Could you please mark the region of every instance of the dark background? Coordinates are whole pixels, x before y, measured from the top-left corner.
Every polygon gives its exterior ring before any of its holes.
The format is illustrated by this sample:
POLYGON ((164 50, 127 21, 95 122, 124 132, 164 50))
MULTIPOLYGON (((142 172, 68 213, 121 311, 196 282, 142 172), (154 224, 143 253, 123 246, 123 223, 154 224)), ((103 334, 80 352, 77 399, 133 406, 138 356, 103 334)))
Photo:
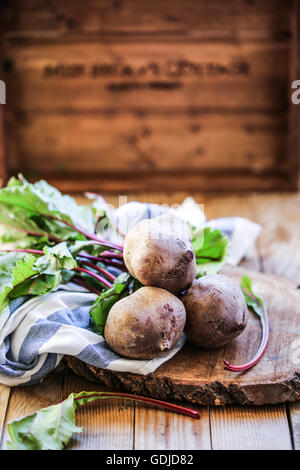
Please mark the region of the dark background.
POLYGON ((40 1, 34 0, 4 1, 0 5, 2 67, 0 75, 7 85, 7 104, 0 107, 4 113, 5 165, 2 157, 2 173, 14 174, 20 171, 33 180, 43 177, 66 191, 91 189, 105 191, 172 190, 236 191, 253 189, 264 190, 285 190, 298 188, 298 107, 291 104, 291 82, 300 78, 298 58, 299 28, 298 2, 290 0, 197 0, 151 0, 64 0, 40 1))

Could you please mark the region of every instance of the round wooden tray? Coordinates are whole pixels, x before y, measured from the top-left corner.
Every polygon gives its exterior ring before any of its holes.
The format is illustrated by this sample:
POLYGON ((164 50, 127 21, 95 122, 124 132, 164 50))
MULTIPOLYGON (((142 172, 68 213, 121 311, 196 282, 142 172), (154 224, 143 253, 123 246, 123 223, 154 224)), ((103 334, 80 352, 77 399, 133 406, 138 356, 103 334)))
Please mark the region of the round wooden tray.
POLYGON ((261 333, 259 320, 251 310, 249 314, 249 321, 245 331, 231 344, 217 350, 204 350, 198 349, 187 343, 177 355, 162 365, 153 373, 146 376, 96 368, 69 356, 65 357, 66 363, 77 374, 89 380, 100 382, 111 388, 129 391, 138 394, 166 400, 186 401, 201 404, 223 405, 232 403, 257 405, 290 402, 300 399, 300 291, 295 284, 285 279, 237 268, 226 268, 223 272, 239 282, 243 273, 248 274, 253 281, 254 291, 264 299, 269 315, 271 331, 269 344, 263 357, 255 367, 243 373, 236 373, 223 370, 223 357, 234 364, 241 364, 252 358, 259 346, 261 333))

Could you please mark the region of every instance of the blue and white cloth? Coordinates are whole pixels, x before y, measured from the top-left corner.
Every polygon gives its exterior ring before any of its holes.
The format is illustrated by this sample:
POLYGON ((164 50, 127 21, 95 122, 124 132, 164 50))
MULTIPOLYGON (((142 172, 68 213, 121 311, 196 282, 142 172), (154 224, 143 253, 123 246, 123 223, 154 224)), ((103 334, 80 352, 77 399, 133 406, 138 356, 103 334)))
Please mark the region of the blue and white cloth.
MULTIPOLYGON (((74 284, 70 283, 46 295, 32 298, 28 296, 14 300, 9 305, 0 315, 0 383, 11 386, 36 384, 42 381, 51 371, 55 369, 65 355, 70 355, 96 367, 124 372, 130 372, 145 375, 152 373, 162 364, 176 354, 184 344, 185 338, 183 334, 173 350, 158 358, 146 361, 126 359, 119 356, 110 349, 101 335, 95 333, 89 329, 90 319, 89 310, 97 295, 86 291, 74 284)), ((253 245, 260 231, 260 226, 246 219, 237 218, 211 220, 209 225, 224 230, 231 239, 231 250, 229 260, 231 264, 237 264, 253 245)), ((119 226, 126 216, 129 228, 140 220, 158 215, 168 210, 164 207, 155 205, 135 203, 129 203, 114 211, 114 215, 119 226)), ((188 198, 178 209, 170 209, 194 225, 200 225, 206 224, 205 217, 202 211, 192 198, 188 198)))

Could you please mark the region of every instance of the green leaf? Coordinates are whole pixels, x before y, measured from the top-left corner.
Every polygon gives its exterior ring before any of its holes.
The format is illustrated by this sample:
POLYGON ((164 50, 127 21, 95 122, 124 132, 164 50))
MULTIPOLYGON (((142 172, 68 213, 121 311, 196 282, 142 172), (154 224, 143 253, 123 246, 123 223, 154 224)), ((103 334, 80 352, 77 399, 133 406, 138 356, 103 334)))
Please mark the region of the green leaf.
POLYGON ((53 247, 44 246, 44 251, 45 255, 37 257, 35 255, 27 253, 13 252, 0 257, 0 308, 7 304, 8 299, 17 298, 24 295, 42 295, 52 291, 61 283, 69 281, 72 275, 66 276, 66 272, 75 268, 77 264, 69 251, 66 243, 63 242, 53 247))
POLYGON ((13 252, 0 256, 0 312, 8 304, 8 297, 15 287, 38 273, 38 269, 35 266, 36 256, 26 253, 13 252))
POLYGON ((114 398, 118 397, 118 393, 94 392, 82 392, 78 393, 72 393, 63 401, 57 404, 41 409, 30 415, 8 423, 8 432, 11 439, 6 444, 8 450, 61 450, 68 444, 73 433, 81 433, 83 429, 76 426, 76 421, 75 412, 78 407, 99 399, 114 398))
POLYGON ((79 206, 73 198, 67 195, 63 195, 55 188, 51 186, 45 181, 39 181, 33 184, 28 183, 21 175, 18 180, 12 177, 6 187, 0 190, 0 222, 28 231, 46 234, 50 234, 62 240, 75 239, 84 239, 86 238, 75 229, 62 222, 81 228, 88 232, 94 233, 94 225, 95 221, 91 206, 79 206))
POLYGON ((70 252, 74 258, 81 252, 85 251, 86 252, 94 256, 98 256, 101 252, 107 250, 107 247, 104 246, 94 242, 96 241, 75 241, 69 248, 70 252))
POLYGON ((62 242, 52 247, 45 246, 43 250, 45 255, 37 259, 35 266, 40 270, 38 271, 42 273, 54 275, 62 269, 72 270, 78 265, 70 252, 66 242, 62 242))
POLYGON ((94 303, 90 311, 90 314, 97 328, 98 332, 103 334, 106 321, 110 310, 115 303, 122 298, 129 294, 129 285, 132 279, 132 277, 127 273, 123 273, 117 277, 112 286, 101 294, 94 303))
POLYGON ((76 426, 75 415, 75 410, 79 403, 74 404, 75 393, 71 393, 69 397, 60 403, 40 410, 24 418, 12 422, 8 424, 8 429, 10 440, 7 444, 8 450, 61 450, 69 441, 73 433, 77 433, 83 430, 76 426))
MULTIPOLYGON (((19 230, 19 236, 17 236, 15 232, 14 237, 19 240, 23 237, 27 236, 26 232, 33 232, 47 235, 45 226, 43 228, 39 226, 32 213, 30 213, 24 209, 8 203, 0 202, 0 223, 19 230)), ((0 189, 0 194, 4 190, 0 189)))
POLYGON ((214 230, 209 227, 204 227, 206 228, 198 229, 192 228, 192 240, 196 258, 197 270, 197 277, 209 274, 217 274, 225 263, 228 251, 229 241, 228 237, 224 233, 217 229, 214 230))
POLYGON ((40 296, 48 293, 52 291, 58 287, 63 282, 62 277, 60 272, 58 272, 54 275, 40 274, 33 278, 24 281, 20 284, 15 287, 9 294, 9 299, 14 299, 26 295, 35 295, 40 296))
POLYGON ((68 444, 73 432, 80 432, 83 430, 76 426, 75 412, 78 406, 84 405, 93 401, 109 398, 131 400, 158 406, 162 408, 172 410, 191 417, 199 419, 200 415, 197 411, 184 408, 180 406, 152 399, 152 398, 118 392, 100 392, 96 391, 86 392, 85 391, 78 393, 72 393, 63 401, 59 403, 40 410, 30 415, 8 423, 8 431, 11 440, 6 443, 8 450, 59 450, 68 444))
POLYGON ((253 309, 255 313, 259 316, 260 320, 263 321, 265 315, 266 317, 267 313, 262 299, 253 292, 251 279, 246 275, 243 275, 242 278, 241 283, 241 287, 243 291, 247 305, 253 309))

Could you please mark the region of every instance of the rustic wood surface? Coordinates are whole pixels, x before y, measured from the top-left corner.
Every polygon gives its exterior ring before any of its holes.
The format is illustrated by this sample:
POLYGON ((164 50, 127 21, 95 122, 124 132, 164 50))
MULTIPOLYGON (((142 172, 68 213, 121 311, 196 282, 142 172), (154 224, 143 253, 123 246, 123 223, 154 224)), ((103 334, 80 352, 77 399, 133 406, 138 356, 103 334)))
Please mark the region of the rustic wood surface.
MULTIPOLYGON (((134 171, 145 184, 144 175, 155 172, 161 174, 172 169, 173 172, 202 171, 249 171, 249 165, 256 174, 272 171, 274 167, 279 171, 288 171, 289 161, 281 157, 287 149, 287 123, 283 126, 283 121, 287 119, 287 115, 262 115, 254 113, 249 115, 229 113, 220 116, 217 112, 204 116, 198 113, 177 115, 171 112, 148 114, 142 116, 132 113, 120 113, 104 115, 94 114, 83 116, 79 114, 41 114, 33 112, 27 112, 16 127, 10 126, 13 130, 7 140, 9 147, 14 147, 14 152, 24 156, 22 166, 27 171, 32 167, 39 173, 48 174, 54 171, 63 173, 74 172, 89 177, 92 160, 94 172, 101 174, 108 172, 118 172, 128 176, 134 171), (58 133, 57 128, 64 129, 64 133, 58 133), (111 154, 118 155, 118 159, 112 159, 111 154), (89 158, 81 158, 84 152, 89 158), (74 138, 77 134, 81 139, 74 138)), ((8 112, 7 119, 12 124, 15 118, 8 112)))
POLYGON ((103 0, 90 0, 88 9, 80 0, 64 1, 52 0, 50 5, 42 4, 33 0, 19 0, 12 2, 8 0, 3 0, 5 6, 2 18, 2 24, 8 37, 31 37, 33 33, 37 34, 69 36, 79 31, 90 35, 114 31, 120 33, 145 33, 162 32, 188 34, 198 33, 202 37, 208 39, 228 38, 269 39, 284 36, 290 27, 290 20, 289 9, 291 5, 291 0, 273 0, 271 5, 269 0, 240 0, 237 5, 236 0, 227 0, 225 4, 216 0, 211 0, 208 4, 205 0, 191 1, 171 0, 167 3, 156 0, 144 3, 141 9, 140 0, 113 1, 103 0), (223 22, 219 22, 219 14, 223 17, 223 22))
POLYGON ((196 38, 160 39, 153 37, 140 39, 136 37, 112 38, 105 41, 85 41, 80 37, 71 41, 44 40, 34 38, 25 42, 4 40, 3 47, 3 54, 13 65, 4 75, 9 79, 8 100, 11 96, 12 109, 20 109, 37 112, 41 111, 56 112, 67 110, 83 112, 87 110, 93 111, 105 110, 116 111, 134 109, 149 111, 166 108, 175 111, 193 108, 202 110, 223 108, 244 110, 281 111, 287 109, 288 65, 290 41, 286 40, 276 43, 259 44, 246 42, 217 44, 213 43, 200 43, 196 38))
POLYGON ((164 6, 160 1, 89 0, 83 5, 81 1, 40 4, 34 0, 2 1, 0 15, 0 27, 3 32, 0 43, 3 50, 3 77, 8 84, 6 113, 8 168, 11 174, 21 170, 28 177, 44 178, 64 189, 78 183, 84 190, 131 191, 170 189, 198 190, 199 185, 207 190, 213 186, 224 190, 297 189, 299 106, 291 106, 291 81, 298 79, 299 36, 297 26, 296 0, 275 0, 271 6, 268 0, 228 0, 225 5, 220 0, 192 1, 169 0, 164 6))
MULTIPOLYGON (((84 432, 71 442, 73 449, 93 449, 97 448, 122 449, 134 448, 187 449, 195 448, 202 449, 300 449, 300 410, 299 403, 252 407, 254 406, 229 405, 225 407, 207 406, 199 406, 201 417, 200 421, 190 420, 159 411, 140 404, 136 405, 120 403, 97 402, 78 412, 78 423, 84 426, 84 432)), ((274 193, 266 195, 250 193, 243 196, 205 196, 199 192, 194 196, 198 203, 204 203, 208 219, 221 216, 237 215, 247 217, 262 224, 264 229, 255 248, 241 264, 247 269, 264 271, 288 278, 294 283, 300 284, 300 266, 298 234, 300 229, 299 194, 292 193, 283 195, 274 193)), ((13 388, 10 392, 8 387, 1 388, 0 427, 2 431, 2 447, 5 447, 7 421, 22 416, 67 396, 69 392, 90 389, 100 390, 103 386, 82 379, 66 370, 58 370, 46 379, 43 384, 28 388, 13 388)), ((129 199, 170 204, 181 203, 187 193, 168 193, 131 195, 129 199)), ((118 195, 107 197, 112 204, 118 204, 118 195)))
POLYGON ((194 347, 187 342, 178 354, 161 366, 152 374, 145 376, 96 368, 71 357, 66 357, 67 364, 76 372, 80 374, 83 368, 87 368, 94 378, 109 387, 118 388, 142 395, 148 395, 159 399, 172 400, 184 400, 199 404, 222 405, 235 403, 256 405, 292 402, 300 399, 300 366, 297 359, 300 352, 300 320, 299 316, 300 294, 295 283, 240 268, 226 268, 221 271, 232 278, 239 284, 244 272, 252 279, 254 292, 264 299, 269 316, 271 336, 266 353, 256 366, 245 373, 236 374, 224 370, 223 358, 234 364, 243 364, 254 356, 259 347, 261 332, 258 318, 250 312, 248 324, 244 332, 235 341, 224 348, 213 350, 202 350, 194 347))
POLYGON ((1 186, 5 180, 7 175, 7 170, 5 154, 5 149, 4 134, 3 111, 1 108, 2 105, 0 103, 0 188, 1 186))

